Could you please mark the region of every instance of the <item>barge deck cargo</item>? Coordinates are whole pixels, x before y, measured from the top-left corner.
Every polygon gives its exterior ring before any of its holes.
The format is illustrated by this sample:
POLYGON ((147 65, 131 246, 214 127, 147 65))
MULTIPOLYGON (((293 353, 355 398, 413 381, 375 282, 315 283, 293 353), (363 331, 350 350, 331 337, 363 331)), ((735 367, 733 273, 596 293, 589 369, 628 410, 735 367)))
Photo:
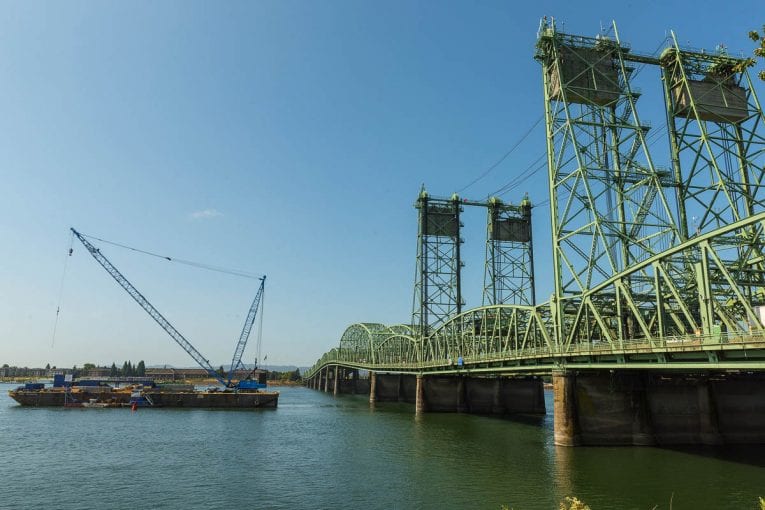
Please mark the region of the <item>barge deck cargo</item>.
POLYGON ((112 407, 129 406, 138 401, 141 407, 196 408, 228 408, 237 409, 260 408, 277 408, 279 393, 252 389, 224 389, 196 390, 193 386, 164 388, 160 386, 138 388, 115 388, 108 386, 83 386, 43 388, 38 385, 26 385, 9 391, 9 396, 23 406, 44 407, 81 407, 85 404, 107 404, 99 407, 112 407))

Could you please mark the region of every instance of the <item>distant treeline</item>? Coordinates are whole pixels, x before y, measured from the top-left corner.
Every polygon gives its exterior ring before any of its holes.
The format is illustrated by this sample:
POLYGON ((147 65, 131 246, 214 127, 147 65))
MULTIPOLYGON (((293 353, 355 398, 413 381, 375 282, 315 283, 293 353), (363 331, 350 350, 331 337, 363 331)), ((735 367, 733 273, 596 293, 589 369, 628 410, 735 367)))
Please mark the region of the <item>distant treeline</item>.
POLYGON ((299 369, 295 369, 294 371, 270 371, 266 370, 267 379, 271 381, 282 381, 299 382, 303 379, 299 369))
POLYGON ((114 377, 144 377, 146 373, 145 361, 141 360, 135 365, 129 360, 123 362, 121 369, 113 362, 111 367, 104 366, 100 367, 92 363, 85 363, 81 369, 78 369, 76 365, 72 369, 75 376, 85 376, 94 375, 114 377))
MULTIPOLYGON (((91 363, 84 363, 81 368, 75 365, 71 368, 56 367, 49 364, 44 368, 31 368, 10 366, 4 363, 0 368, 0 377, 51 377, 55 373, 61 373, 72 374, 75 378, 102 377, 146 377, 146 364, 142 359, 135 365, 128 359, 119 367, 116 363, 112 363, 110 367, 105 365, 101 366, 91 363)), ((302 382, 302 375, 299 368, 294 370, 280 371, 265 370, 268 380, 275 381, 302 382)), ((221 365, 217 371, 221 377, 225 377, 226 373, 221 365)))
POLYGON ((124 376, 128 377, 133 376, 142 377, 146 375, 146 369, 144 361, 140 360, 137 365, 133 366, 130 360, 124 362, 122 368, 118 368, 114 362, 110 368, 110 377, 119 376, 124 376))

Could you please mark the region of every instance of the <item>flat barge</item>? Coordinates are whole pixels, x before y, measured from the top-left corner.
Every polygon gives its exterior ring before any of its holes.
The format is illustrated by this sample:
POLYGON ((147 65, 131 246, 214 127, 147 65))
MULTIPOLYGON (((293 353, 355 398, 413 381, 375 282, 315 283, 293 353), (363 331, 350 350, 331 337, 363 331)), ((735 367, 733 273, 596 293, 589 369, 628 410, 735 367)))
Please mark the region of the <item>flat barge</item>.
POLYGON ((116 388, 107 385, 89 386, 63 386, 47 388, 42 384, 28 384, 9 391, 9 396, 22 406, 43 407, 135 407, 182 408, 229 408, 234 409, 277 408, 279 393, 257 389, 233 389, 235 388, 198 390, 192 385, 150 385, 116 388))

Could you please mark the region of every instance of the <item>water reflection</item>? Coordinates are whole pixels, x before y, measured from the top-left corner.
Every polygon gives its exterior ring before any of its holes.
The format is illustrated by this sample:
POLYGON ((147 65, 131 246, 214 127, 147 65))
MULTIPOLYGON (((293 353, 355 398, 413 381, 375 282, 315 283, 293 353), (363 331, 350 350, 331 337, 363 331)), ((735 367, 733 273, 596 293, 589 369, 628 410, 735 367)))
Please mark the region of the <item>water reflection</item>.
POLYGON ((735 445, 713 446, 684 446, 666 446, 661 448, 672 451, 689 455, 695 455, 728 462, 740 463, 758 467, 765 468, 765 445, 735 445))
POLYGON ((547 416, 517 416, 505 419, 456 413, 415 413, 412 404, 381 402, 370 405, 365 395, 337 397, 300 387, 283 390, 278 409, 270 413, 149 410, 132 415, 120 412, 68 412, 56 409, 20 409, 0 396, 0 436, 5 462, 0 464, 0 473, 4 479, 3 504, 18 508, 135 508, 134 487, 140 485, 145 505, 168 508, 191 507, 252 507, 255 493, 258 508, 478 508, 553 509, 568 494, 586 502, 594 509, 667 508, 671 498, 675 508, 755 508, 763 491, 765 448, 569 448, 553 446, 551 400, 547 416), (94 474, 78 478, 78 491, 29 491, 29 472, 50 487, 70 486, 72 472, 94 474), (82 430, 110 431, 83 435, 82 430))

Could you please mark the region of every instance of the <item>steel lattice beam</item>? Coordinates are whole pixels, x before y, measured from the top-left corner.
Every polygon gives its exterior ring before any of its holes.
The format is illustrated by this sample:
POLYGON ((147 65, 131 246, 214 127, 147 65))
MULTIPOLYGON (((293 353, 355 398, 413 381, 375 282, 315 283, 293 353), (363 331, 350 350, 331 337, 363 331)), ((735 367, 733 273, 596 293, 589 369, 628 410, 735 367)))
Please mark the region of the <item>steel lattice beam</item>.
POLYGON ((483 305, 501 304, 534 305, 535 299, 533 253, 531 218, 531 204, 526 196, 519 205, 505 204, 497 198, 490 198, 485 205, 487 209, 487 233, 483 301, 483 305))
MULTIPOLYGON (((620 41, 614 25, 614 38, 577 36, 560 32, 546 19, 540 28, 536 57, 543 69, 555 290, 551 301, 543 304, 500 304, 498 289, 502 275, 490 266, 495 257, 488 242, 484 302, 492 305, 461 312, 457 306, 427 327, 397 334, 382 330, 369 343, 376 359, 371 365, 341 346, 318 360, 316 368, 339 358, 350 366, 375 370, 454 373, 448 360, 461 355, 472 372, 483 373, 513 371, 548 372, 557 366, 636 368, 720 368, 765 369, 765 330, 759 307, 765 303, 765 117, 741 60, 722 53, 687 52, 675 43, 658 58, 634 53, 620 41), (636 105, 640 96, 631 84, 635 63, 661 68, 673 170, 662 170, 654 164, 645 139, 650 127, 640 121, 636 105)), ((425 278, 416 287, 422 293, 425 278)))

